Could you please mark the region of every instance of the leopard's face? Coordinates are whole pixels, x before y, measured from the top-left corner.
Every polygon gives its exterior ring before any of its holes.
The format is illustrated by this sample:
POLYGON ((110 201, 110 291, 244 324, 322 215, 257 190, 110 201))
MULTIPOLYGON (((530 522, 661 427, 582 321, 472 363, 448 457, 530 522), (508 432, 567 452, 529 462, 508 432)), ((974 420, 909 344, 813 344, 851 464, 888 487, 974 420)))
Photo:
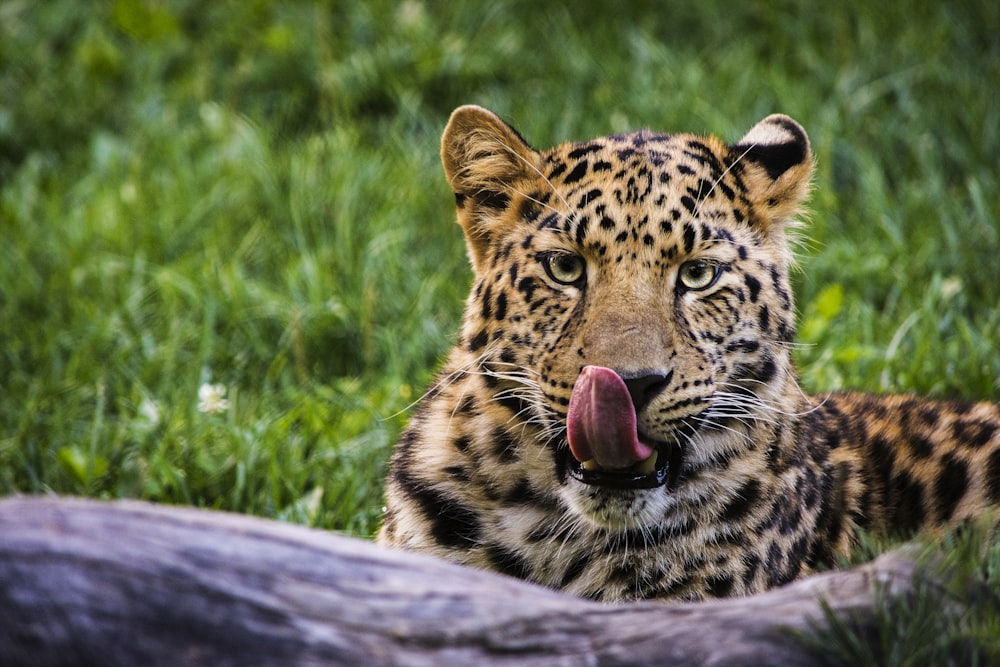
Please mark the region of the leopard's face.
POLYGON ((806 191, 811 167, 806 136, 791 119, 770 116, 734 147, 712 138, 639 132, 535 153, 514 131, 486 111, 467 107, 457 111, 444 137, 443 158, 456 195, 477 279, 467 304, 462 344, 477 372, 485 373, 495 402, 505 405, 522 427, 519 457, 533 486, 555 489, 564 502, 586 521, 615 530, 668 523, 672 508, 712 491, 699 481, 701 472, 716 467, 713 484, 725 484, 725 474, 746 474, 730 462, 754 444, 747 431, 769 410, 776 410, 792 370, 787 352, 794 328, 785 227, 806 191))

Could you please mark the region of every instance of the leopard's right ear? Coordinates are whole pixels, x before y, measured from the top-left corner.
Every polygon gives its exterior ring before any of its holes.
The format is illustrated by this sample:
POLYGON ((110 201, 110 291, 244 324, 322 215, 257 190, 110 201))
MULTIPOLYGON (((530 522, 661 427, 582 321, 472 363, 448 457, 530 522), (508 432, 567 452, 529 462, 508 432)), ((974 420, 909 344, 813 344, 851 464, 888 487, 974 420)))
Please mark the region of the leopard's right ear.
POLYGON ((731 168, 741 172, 753 208, 755 221, 766 229, 775 225, 780 226, 791 221, 808 195, 814 166, 808 136, 799 123, 785 115, 773 114, 760 121, 735 145, 730 147, 729 163, 731 168))
POLYGON ((508 207, 512 196, 518 190, 517 183, 525 178, 536 176, 541 165, 540 155, 523 139, 517 131, 493 113, 481 107, 469 105, 460 107, 453 112, 442 137, 441 156, 446 177, 455 194, 459 221, 465 232, 473 265, 477 270, 482 264, 501 217, 508 207))

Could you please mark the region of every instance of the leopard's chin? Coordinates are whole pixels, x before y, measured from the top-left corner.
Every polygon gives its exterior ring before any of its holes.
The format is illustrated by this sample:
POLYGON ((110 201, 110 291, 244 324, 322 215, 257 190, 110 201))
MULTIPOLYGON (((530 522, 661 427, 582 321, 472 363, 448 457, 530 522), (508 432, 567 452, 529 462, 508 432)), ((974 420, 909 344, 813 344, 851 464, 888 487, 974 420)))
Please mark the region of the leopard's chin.
POLYGON ((603 468, 593 460, 581 462, 575 459, 567 446, 563 451, 565 469, 569 477, 588 485, 617 489, 648 489, 665 487, 669 490, 675 486, 682 463, 682 448, 675 444, 660 442, 655 444, 653 452, 649 458, 624 469, 611 469, 603 468))

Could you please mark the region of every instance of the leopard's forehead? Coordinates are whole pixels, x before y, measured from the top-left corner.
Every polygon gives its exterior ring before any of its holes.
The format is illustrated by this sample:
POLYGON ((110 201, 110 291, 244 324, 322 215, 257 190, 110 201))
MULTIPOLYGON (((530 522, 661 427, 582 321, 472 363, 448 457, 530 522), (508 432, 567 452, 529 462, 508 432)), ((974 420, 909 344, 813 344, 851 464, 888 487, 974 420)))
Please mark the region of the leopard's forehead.
POLYGON ((664 134, 642 131, 561 145, 542 154, 543 168, 538 180, 537 191, 530 194, 524 210, 527 218, 536 220, 539 228, 570 236, 579 245, 590 245, 603 252, 626 243, 672 255, 679 252, 691 252, 698 240, 732 238, 734 226, 740 232, 753 232, 744 224, 750 216, 750 209, 737 169, 730 163, 728 148, 718 139, 687 134, 664 134))
MULTIPOLYGON (((658 133, 647 130, 641 130, 636 132, 598 137, 587 141, 569 142, 544 152, 543 156, 548 162, 565 167, 572 165, 578 178, 584 174, 584 166, 589 163, 596 167, 595 171, 608 170, 615 166, 636 166, 642 162, 647 162, 654 167, 675 164, 691 170, 699 170, 699 166, 704 165, 722 171, 727 149, 717 138, 685 134, 658 133)), ((691 173, 683 169, 681 173, 691 173)))

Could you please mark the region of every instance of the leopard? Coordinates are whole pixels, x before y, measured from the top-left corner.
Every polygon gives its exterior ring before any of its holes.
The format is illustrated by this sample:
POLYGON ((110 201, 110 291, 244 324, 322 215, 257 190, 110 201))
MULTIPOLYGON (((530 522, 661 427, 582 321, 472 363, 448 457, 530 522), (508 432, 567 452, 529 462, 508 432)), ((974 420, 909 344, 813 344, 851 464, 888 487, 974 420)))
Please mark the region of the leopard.
POLYGON ((385 510, 376 542, 515 577, 595 601, 698 600, 759 593, 845 562, 865 532, 943 531, 977 520, 1000 506, 1000 408, 994 403, 841 390, 811 395, 802 388, 793 358, 797 322, 790 278, 816 162, 805 129, 786 114, 768 115, 732 145, 712 135, 639 131, 535 150, 517 130, 488 109, 470 105, 454 110, 441 139, 441 157, 474 274, 458 339, 393 449, 385 483, 385 510))

